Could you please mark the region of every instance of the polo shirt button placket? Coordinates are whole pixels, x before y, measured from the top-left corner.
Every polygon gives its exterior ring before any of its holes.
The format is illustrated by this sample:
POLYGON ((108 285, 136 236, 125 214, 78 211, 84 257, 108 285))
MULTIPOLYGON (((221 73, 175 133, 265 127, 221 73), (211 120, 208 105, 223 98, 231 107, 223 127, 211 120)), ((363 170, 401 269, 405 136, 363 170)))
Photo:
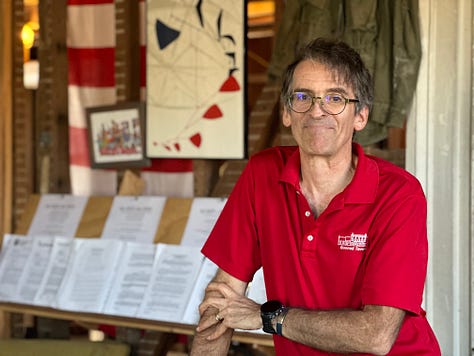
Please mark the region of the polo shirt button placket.
POLYGON ((315 235, 311 234, 309 234, 305 236, 305 237, 302 248, 302 254, 304 257, 315 258, 316 244, 316 240, 315 235))

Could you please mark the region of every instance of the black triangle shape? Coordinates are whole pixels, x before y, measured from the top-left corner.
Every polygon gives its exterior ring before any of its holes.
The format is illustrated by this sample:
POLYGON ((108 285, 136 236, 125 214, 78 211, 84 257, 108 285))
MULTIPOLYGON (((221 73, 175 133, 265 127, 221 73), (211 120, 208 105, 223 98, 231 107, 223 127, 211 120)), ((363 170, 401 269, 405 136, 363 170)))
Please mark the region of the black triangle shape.
POLYGON ((159 48, 162 50, 165 48, 179 37, 180 33, 180 32, 168 26, 159 20, 156 20, 155 27, 159 48))

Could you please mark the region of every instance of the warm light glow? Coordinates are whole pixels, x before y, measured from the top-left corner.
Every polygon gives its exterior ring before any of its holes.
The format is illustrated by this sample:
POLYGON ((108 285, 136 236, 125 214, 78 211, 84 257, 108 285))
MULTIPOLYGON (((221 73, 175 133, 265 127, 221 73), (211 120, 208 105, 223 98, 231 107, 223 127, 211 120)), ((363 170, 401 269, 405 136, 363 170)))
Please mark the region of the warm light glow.
POLYGON ((38 89, 39 81, 39 64, 38 60, 29 60, 23 64, 23 83, 25 88, 28 89, 38 89))
POLYGON ((23 44, 24 47, 28 49, 32 48, 35 40, 35 26, 37 31, 38 27, 38 26, 31 22, 27 22, 23 27, 21 33, 21 37, 23 44))
POLYGON ((274 1, 250 1, 247 5, 247 9, 248 17, 251 18, 265 16, 273 16, 275 11, 275 5, 274 1))

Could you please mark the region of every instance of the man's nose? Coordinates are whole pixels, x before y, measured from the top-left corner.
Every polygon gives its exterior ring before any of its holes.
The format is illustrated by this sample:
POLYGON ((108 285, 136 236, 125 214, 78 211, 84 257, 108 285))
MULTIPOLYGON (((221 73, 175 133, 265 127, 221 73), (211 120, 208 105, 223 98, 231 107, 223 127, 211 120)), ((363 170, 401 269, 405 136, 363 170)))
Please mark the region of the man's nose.
POLYGON ((315 97, 311 109, 308 111, 314 116, 328 115, 327 114, 327 113, 323 108, 324 102, 323 104, 323 99, 319 97, 315 97))

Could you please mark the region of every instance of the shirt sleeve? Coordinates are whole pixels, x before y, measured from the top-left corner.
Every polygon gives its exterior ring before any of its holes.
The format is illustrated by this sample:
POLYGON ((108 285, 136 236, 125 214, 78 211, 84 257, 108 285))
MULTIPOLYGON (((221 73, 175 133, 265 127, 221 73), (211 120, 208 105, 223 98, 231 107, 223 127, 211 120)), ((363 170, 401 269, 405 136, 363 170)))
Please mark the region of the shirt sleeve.
POLYGON ((374 239, 369 244, 366 265, 366 270, 362 292, 362 300, 363 304, 383 305, 395 307, 417 314, 421 313, 421 306, 426 273, 428 254, 428 249, 426 223, 426 200, 423 194, 413 194, 385 203, 386 207, 382 210, 374 224, 372 235, 374 239))

